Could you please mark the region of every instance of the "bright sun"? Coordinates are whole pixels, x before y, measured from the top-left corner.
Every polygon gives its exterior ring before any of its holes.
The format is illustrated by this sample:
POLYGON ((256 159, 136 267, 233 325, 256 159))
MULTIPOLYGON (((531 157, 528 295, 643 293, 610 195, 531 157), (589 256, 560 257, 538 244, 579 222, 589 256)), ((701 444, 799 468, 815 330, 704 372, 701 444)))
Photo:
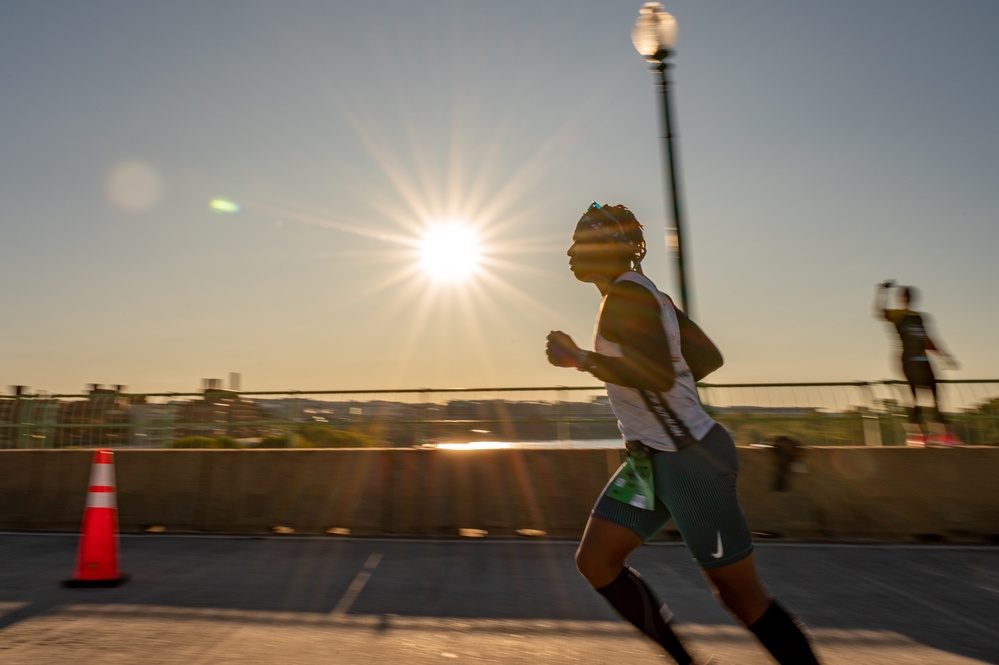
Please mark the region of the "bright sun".
POLYGON ((479 266, 481 251, 478 239, 472 229, 465 224, 454 222, 436 225, 427 230, 419 244, 420 262, 423 271, 432 279, 439 282, 458 282, 463 281, 475 274, 479 266))

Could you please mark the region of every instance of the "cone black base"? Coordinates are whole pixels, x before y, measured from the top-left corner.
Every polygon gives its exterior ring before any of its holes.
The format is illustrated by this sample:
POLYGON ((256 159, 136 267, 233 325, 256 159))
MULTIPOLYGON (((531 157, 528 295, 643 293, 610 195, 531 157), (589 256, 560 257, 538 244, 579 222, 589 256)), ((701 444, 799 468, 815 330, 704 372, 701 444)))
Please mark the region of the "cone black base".
POLYGON ((69 588, 102 588, 115 587, 125 583, 131 579, 127 574, 117 578, 102 580, 82 580, 72 579, 63 581, 62 586, 69 588))

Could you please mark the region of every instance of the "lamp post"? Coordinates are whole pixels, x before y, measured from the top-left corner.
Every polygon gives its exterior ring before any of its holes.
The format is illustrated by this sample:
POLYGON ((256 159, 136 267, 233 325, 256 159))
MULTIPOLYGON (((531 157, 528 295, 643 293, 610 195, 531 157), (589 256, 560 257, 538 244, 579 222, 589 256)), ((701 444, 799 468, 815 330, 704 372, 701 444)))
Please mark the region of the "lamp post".
POLYGON ((682 211, 678 184, 677 161, 674 152, 670 113, 670 83, 666 73, 670 66, 667 60, 672 55, 677 35, 677 24, 675 18, 664 10, 663 5, 658 2, 646 2, 642 7, 632 31, 632 40, 637 50, 650 64, 650 71, 659 74, 658 81, 662 106, 664 147, 664 167, 666 172, 668 189, 667 204, 671 211, 676 255, 681 309, 689 315, 691 311, 684 259, 682 211))

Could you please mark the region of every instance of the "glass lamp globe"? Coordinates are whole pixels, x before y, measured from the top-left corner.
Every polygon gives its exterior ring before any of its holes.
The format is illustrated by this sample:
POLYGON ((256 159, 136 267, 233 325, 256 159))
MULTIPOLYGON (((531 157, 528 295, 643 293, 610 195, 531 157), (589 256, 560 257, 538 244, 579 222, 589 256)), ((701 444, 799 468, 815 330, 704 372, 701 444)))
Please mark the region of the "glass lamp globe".
POLYGON ((657 62, 662 60, 675 45, 677 37, 677 24, 675 18, 665 10, 662 4, 658 2, 646 2, 640 9, 639 16, 634 25, 632 32, 632 38, 635 49, 650 62, 657 62))

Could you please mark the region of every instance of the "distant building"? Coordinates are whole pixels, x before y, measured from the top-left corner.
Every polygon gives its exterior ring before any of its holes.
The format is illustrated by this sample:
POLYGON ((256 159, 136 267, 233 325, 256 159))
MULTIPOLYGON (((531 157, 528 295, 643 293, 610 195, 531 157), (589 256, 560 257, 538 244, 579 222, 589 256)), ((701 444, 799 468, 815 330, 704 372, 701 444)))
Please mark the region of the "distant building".
POLYGON ((57 420, 60 426, 55 431, 55 446, 60 447, 73 447, 120 446, 129 443, 129 414, 131 407, 131 398, 121 393, 122 385, 107 389, 98 384, 91 384, 86 399, 59 402, 57 420))
POLYGON ((200 401, 186 402, 177 404, 176 419, 179 424, 175 432, 176 437, 195 436, 229 436, 240 439, 260 437, 266 435, 265 429, 260 423, 266 419, 264 411, 260 405, 253 401, 243 399, 237 392, 216 388, 206 388, 200 401))

